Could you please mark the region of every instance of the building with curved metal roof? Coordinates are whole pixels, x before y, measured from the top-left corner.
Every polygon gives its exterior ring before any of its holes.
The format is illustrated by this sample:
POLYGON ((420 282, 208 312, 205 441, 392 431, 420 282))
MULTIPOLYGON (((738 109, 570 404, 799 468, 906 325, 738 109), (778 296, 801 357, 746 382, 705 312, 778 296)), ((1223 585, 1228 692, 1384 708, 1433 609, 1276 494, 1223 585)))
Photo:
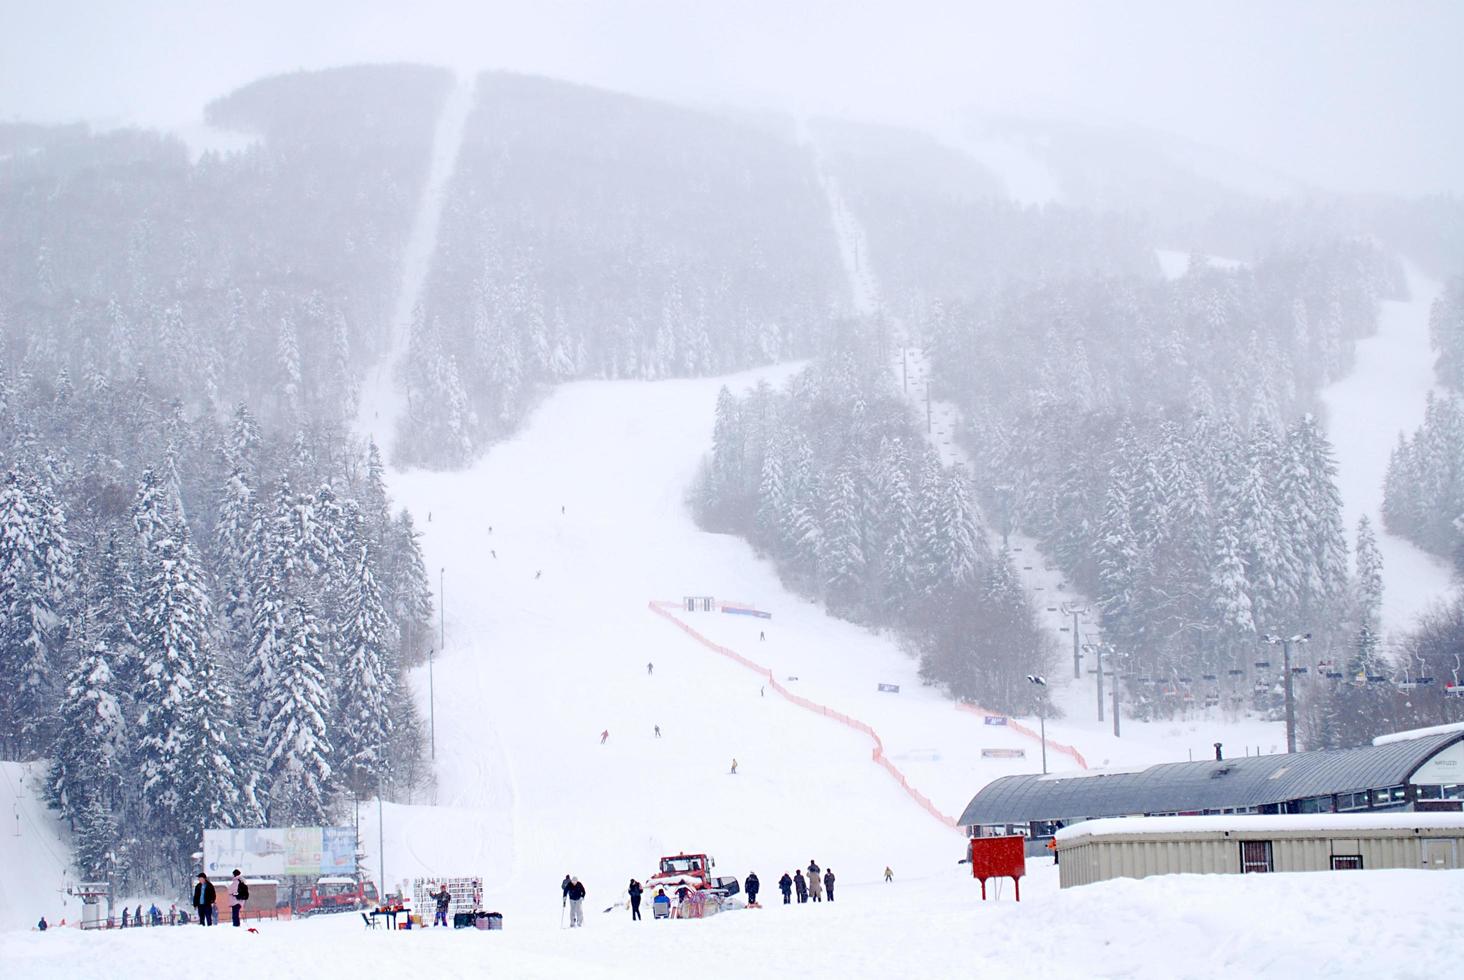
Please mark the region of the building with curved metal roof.
POLYGON ((959 821, 974 834, 1019 832, 1043 837, 1059 826, 1094 818, 1145 815, 1248 813, 1315 813, 1399 809, 1459 809, 1464 795, 1464 731, 1449 731, 1356 748, 1163 764, 1140 769, 1007 776, 991 782, 973 797, 959 821))

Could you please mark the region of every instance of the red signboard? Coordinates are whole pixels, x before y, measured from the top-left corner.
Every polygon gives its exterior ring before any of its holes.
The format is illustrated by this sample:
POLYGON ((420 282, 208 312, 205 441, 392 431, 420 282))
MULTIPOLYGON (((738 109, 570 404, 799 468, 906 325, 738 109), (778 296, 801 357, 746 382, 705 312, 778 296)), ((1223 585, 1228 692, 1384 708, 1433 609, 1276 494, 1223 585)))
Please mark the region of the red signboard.
POLYGON ((1016 900, 1020 900, 1020 879, 1025 873, 1025 838, 1018 835, 994 837, 974 837, 970 839, 970 860, 973 876, 981 881, 983 901, 986 897, 986 881, 990 878, 1012 877, 1016 890, 1016 900))

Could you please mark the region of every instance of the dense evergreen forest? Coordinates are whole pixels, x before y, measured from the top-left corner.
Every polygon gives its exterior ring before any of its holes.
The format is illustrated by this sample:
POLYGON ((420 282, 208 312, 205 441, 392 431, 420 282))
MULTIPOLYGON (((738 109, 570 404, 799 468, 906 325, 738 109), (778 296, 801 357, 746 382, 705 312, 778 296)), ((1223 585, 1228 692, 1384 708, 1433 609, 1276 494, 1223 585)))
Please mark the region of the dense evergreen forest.
POLYGON ((404 461, 431 466, 460 465, 515 428, 542 385, 578 378, 651 378, 715 374, 812 353, 829 314, 846 294, 826 206, 809 154, 776 130, 662 103, 535 78, 491 73, 480 75, 427 292, 413 328, 407 381, 412 410, 403 428, 404 461))
POLYGON ((111 874, 128 889, 173 879, 207 826, 336 822, 352 795, 408 797, 428 782, 405 670, 425 654, 432 603, 410 515, 390 513, 379 452, 354 440, 341 424, 354 410, 356 375, 380 348, 400 250, 425 171, 433 117, 450 77, 441 70, 403 67, 300 74, 256 83, 210 106, 211 120, 258 136, 244 152, 192 160, 182 142, 143 132, 91 133, 82 128, 3 127, 0 164, 0 538, 0 754, 9 759, 49 758, 51 800, 75 829, 82 878, 111 874))

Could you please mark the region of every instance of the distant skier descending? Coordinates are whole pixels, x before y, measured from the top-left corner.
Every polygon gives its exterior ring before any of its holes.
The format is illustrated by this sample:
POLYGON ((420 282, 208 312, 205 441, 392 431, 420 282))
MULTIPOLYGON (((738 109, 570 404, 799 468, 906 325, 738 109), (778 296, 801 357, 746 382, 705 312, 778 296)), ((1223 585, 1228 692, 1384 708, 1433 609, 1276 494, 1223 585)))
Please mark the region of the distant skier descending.
POLYGON ((738 770, 738 762, 734 757, 731 762, 730 770, 730 774, 736 774, 738 770))
POLYGON ((649 675, 653 674, 654 668, 653 662, 647 662, 647 674, 649 675))
POLYGON ((602 745, 607 743, 609 735, 608 729, 602 731, 600 742, 602 745))

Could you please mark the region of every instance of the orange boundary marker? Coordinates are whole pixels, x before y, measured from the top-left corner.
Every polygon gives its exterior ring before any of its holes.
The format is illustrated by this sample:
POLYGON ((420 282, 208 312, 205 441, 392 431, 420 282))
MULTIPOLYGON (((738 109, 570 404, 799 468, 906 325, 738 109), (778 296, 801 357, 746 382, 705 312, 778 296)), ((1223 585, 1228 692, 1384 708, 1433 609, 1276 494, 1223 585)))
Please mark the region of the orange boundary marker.
MULTIPOLYGON (((1007 717, 1006 727, 1035 741, 1041 742, 1040 733, 1011 718, 971 704, 957 703, 956 708, 983 717, 1007 717)), ((1047 750, 1068 756, 1074 760, 1081 769, 1089 769, 1086 761, 1078 750, 1067 744, 1056 742, 1049 738, 1046 742, 1047 750)))
POLYGON ((771 670, 706 637, 671 613, 668 608, 680 608, 680 604, 652 600, 648 604, 649 609, 674 624, 702 645, 765 677, 768 685, 777 693, 793 704, 842 724, 871 737, 875 743, 872 753, 872 760, 886 770, 900 785, 907 795, 933 817, 952 830, 961 830, 956 819, 941 812, 928 797, 913 787, 901 770, 885 756, 882 739, 872 727, 864 722, 793 693, 775 679, 771 670))

